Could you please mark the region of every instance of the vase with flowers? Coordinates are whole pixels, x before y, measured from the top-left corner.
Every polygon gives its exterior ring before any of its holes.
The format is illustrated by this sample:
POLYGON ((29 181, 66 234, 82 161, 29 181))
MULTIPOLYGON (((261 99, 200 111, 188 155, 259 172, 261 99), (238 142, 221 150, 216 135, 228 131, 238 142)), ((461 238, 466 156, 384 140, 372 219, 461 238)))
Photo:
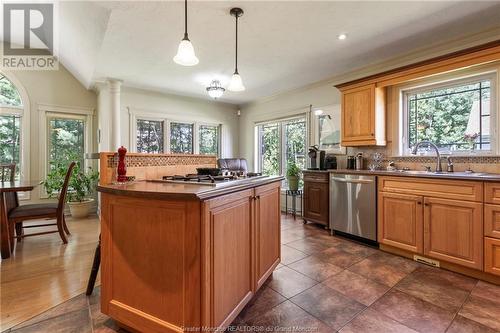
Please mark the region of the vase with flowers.
POLYGON ((475 133, 471 134, 465 134, 464 136, 464 140, 468 147, 467 147, 471 154, 474 154, 475 152, 476 140, 479 136, 479 133, 475 133))

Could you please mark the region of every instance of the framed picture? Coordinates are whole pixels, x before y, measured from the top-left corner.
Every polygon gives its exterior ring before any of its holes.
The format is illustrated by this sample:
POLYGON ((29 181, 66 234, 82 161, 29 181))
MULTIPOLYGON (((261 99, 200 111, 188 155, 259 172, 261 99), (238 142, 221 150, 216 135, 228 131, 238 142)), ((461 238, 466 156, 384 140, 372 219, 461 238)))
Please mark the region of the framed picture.
POLYGON ((328 153, 337 154, 346 154, 346 148, 340 146, 341 138, 341 122, 340 105, 331 106, 322 108, 323 113, 319 115, 314 115, 316 126, 317 140, 320 150, 324 150, 328 153))

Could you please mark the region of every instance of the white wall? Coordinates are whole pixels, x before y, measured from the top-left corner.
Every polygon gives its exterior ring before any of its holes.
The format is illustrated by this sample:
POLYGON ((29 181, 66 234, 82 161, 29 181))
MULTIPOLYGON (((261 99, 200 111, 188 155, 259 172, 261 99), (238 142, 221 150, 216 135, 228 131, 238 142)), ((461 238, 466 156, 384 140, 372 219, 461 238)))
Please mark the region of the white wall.
MULTIPOLYGON (((8 78, 14 78, 25 90, 28 96, 30 105, 30 141, 28 145, 30 159, 29 178, 32 180, 43 180, 42 173, 39 162, 42 157, 40 151, 40 128, 46 124, 39 124, 39 117, 38 104, 46 104, 65 107, 80 107, 96 109, 97 101, 96 94, 92 91, 85 89, 60 63, 58 71, 18 71, 5 73, 8 78)), ((31 194, 31 201, 35 202, 40 201, 40 189, 35 189, 31 194)), ((94 137, 92 151, 96 145, 96 140, 94 137)), ((93 124, 97 124, 96 116, 93 124)))
POLYGON ((222 125, 222 145, 221 153, 222 157, 235 157, 239 156, 238 146, 239 148, 239 120, 237 114, 238 107, 234 105, 201 99, 161 93, 126 87, 122 86, 121 97, 121 134, 122 144, 127 147, 131 146, 130 135, 129 110, 133 110, 150 114, 158 114, 166 118, 170 117, 175 119, 200 122, 217 123, 222 125))

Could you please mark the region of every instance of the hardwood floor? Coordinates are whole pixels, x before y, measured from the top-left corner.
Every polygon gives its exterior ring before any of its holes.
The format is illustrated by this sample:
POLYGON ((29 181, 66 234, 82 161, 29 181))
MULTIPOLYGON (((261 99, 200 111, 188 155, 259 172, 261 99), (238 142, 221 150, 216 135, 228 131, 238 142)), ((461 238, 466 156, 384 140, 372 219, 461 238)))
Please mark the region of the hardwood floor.
MULTIPOLYGON (((76 220, 67 217, 68 228, 72 234, 68 240, 68 244, 64 245, 57 234, 52 234, 27 238, 17 245, 14 255, 10 258, 0 262, 1 274, 0 292, 1 316, 0 331, 4 331, 84 292, 86 286, 92 263, 94 251, 98 241, 99 229, 99 223, 97 215, 86 219, 76 220)), ((28 229, 27 233, 34 232, 28 229)), ((42 228, 37 228, 38 232, 42 228)))

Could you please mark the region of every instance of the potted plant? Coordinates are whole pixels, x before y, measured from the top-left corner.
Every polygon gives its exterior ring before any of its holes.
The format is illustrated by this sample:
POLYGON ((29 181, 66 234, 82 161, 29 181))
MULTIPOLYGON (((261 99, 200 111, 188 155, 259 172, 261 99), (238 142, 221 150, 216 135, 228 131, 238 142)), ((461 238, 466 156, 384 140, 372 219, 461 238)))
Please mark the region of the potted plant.
POLYGON ((295 162, 290 162, 288 165, 287 172, 287 176, 288 186, 289 190, 298 190, 299 186, 299 180, 301 171, 300 169, 295 162))
MULTIPOLYGON (((99 176, 98 172, 89 167, 86 171, 81 169, 79 161, 77 162, 69 181, 69 185, 66 199, 70 209, 71 215, 75 218, 84 218, 89 214, 94 202, 93 195, 95 192, 99 176)), ((65 176, 67 171, 67 167, 66 163, 59 162, 51 163, 51 170, 47 175, 46 180, 42 182, 43 185, 50 198, 58 195, 63 185, 65 176)))

